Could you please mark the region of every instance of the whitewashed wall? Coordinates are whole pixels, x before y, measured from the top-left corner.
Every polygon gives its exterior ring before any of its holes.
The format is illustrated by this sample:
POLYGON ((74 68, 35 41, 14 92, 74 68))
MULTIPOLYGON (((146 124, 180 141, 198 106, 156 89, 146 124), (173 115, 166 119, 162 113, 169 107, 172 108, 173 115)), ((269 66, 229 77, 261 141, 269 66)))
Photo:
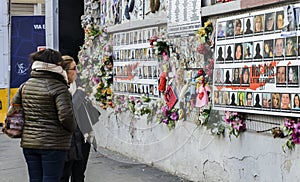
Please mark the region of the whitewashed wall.
POLYGON ((139 119, 132 119, 129 112, 118 115, 113 114, 111 109, 101 111, 100 121, 94 125, 98 145, 136 159, 137 161, 151 165, 173 174, 177 175, 189 180, 196 181, 248 182, 251 181, 275 182, 284 181, 300 181, 300 175, 299 171, 300 165, 300 153, 298 145, 295 151, 284 153, 281 147, 287 139, 275 139, 269 135, 259 134, 252 132, 244 132, 238 139, 233 136, 230 142, 227 132, 224 137, 211 135, 210 131, 203 126, 198 126, 192 121, 179 121, 175 129, 170 131, 165 125, 155 122, 147 124, 146 117, 139 119))

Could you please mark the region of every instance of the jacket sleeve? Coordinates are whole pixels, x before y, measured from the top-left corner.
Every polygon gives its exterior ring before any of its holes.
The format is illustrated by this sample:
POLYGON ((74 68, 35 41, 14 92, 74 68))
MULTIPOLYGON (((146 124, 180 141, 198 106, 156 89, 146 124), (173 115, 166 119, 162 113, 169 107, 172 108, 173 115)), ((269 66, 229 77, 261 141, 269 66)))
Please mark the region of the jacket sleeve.
POLYGON ((11 101, 11 104, 22 104, 22 89, 25 83, 24 83, 20 85, 17 91, 13 97, 11 101))
POLYGON ((68 131, 72 132, 75 130, 76 126, 73 110, 72 100, 71 99, 71 95, 68 91, 67 89, 63 90, 60 90, 57 94, 55 98, 56 108, 57 108, 58 118, 63 127, 68 131))

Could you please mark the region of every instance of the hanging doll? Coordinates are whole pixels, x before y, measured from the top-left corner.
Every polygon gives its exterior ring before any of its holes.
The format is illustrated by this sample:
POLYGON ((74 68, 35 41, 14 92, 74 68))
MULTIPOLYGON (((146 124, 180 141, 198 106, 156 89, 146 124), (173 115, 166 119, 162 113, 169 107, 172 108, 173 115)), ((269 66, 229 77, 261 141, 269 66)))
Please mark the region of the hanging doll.
POLYGON ((209 93, 210 91, 210 89, 208 85, 206 84, 205 79, 205 72, 203 70, 199 70, 197 75, 196 82, 197 83, 196 90, 197 95, 196 100, 196 107, 200 107, 201 108, 208 105, 209 99, 208 91, 209 93))

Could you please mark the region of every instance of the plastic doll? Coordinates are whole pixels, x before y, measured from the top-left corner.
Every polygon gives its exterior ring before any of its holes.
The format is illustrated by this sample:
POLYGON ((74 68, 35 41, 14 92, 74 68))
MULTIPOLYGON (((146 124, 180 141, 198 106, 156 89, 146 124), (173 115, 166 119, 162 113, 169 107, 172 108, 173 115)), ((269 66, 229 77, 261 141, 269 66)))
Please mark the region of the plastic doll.
POLYGON ((198 73, 199 77, 196 78, 197 86, 196 90, 197 94, 196 101, 196 107, 200 107, 201 108, 207 105, 208 105, 209 99, 208 91, 209 92, 210 92, 210 88, 209 87, 205 82, 205 74, 204 72, 200 70, 198 73))

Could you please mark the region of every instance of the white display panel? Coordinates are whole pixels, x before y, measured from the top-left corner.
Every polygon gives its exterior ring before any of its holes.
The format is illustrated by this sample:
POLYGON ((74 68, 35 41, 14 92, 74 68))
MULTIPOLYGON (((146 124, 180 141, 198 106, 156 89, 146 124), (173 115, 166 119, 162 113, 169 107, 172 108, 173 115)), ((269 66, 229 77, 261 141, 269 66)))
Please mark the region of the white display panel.
POLYGON ((300 4, 296 4, 292 6, 286 6, 277 8, 218 19, 217 23, 215 52, 214 83, 213 105, 215 109, 272 115, 289 116, 300 117, 300 107, 298 105, 300 94, 299 82, 300 78, 300 37, 299 16, 300 4), (290 8, 294 18, 288 16, 290 8))

